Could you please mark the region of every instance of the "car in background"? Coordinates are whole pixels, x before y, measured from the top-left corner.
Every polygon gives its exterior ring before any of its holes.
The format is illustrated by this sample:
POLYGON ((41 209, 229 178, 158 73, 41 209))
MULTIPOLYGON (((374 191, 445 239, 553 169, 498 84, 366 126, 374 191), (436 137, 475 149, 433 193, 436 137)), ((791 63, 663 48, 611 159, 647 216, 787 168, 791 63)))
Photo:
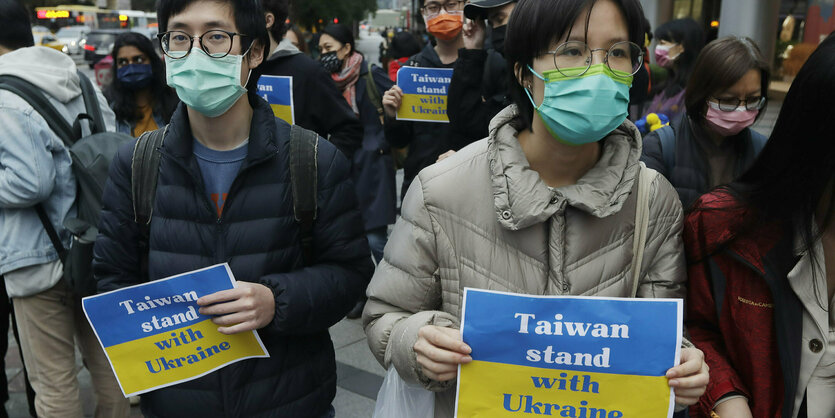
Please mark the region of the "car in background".
POLYGON ((68 54, 75 56, 78 55, 82 55, 84 50, 81 43, 85 36, 91 30, 88 26, 79 25, 77 26, 68 26, 60 28, 55 35, 58 39, 58 41, 66 45, 68 49, 68 54))
POLYGON ((66 45, 60 42, 52 33, 48 32, 32 32, 33 37, 35 46, 41 46, 48 47, 68 54, 68 49, 66 45))
POLYGON ((91 30, 86 36, 83 42, 84 58, 90 68, 94 68, 94 66, 97 62, 110 54, 114 45, 116 39, 120 34, 128 32, 127 30, 115 29, 108 30, 104 29, 98 30, 91 30))

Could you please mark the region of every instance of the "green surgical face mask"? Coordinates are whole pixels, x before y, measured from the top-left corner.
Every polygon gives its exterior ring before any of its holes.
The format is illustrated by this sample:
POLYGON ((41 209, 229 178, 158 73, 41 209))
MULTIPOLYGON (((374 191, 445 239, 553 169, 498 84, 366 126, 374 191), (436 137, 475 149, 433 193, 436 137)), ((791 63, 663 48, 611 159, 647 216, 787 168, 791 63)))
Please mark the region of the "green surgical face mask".
POLYGON ((168 85, 176 90, 177 94, 181 101, 191 108, 210 118, 217 117, 227 112, 247 90, 241 85, 240 74, 243 56, 230 54, 222 58, 212 58, 203 50, 195 47, 186 58, 174 59, 166 55, 166 80, 168 85))

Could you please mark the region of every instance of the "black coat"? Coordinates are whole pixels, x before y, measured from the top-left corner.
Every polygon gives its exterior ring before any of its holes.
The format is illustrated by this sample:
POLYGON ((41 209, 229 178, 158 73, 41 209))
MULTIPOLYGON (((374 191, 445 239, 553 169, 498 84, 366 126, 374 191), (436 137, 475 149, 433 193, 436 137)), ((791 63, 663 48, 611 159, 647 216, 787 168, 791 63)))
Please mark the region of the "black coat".
MULTIPOLYGON (((404 165, 404 178, 401 196, 405 195, 412 181, 422 169, 435 163, 441 153, 448 151, 446 140, 449 130, 449 124, 445 123, 398 121, 394 118, 386 117, 385 126, 385 138, 394 148, 410 147, 404 165)), ((410 58, 406 65, 410 66, 436 68, 453 68, 454 63, 446 65, 441 62, 439 57, 431 44, 427 44, 421 52, 410 58)))
POLYGON ((499 112, 511 103, 507 95, 507 64, 502 55, 494 50, 478 50, 460 49, 459 58, 455 65, 448 96, 448 113, 450 121, 450 130, 446 139, 447 143, 444 152, 451 150, 457 151, 473 142, 487 137, 490 122, 499 112))
POLYGON ((314 131, 331 142, 350 159, 355 151, 360 147, 363 139, 363 127, 359 120, 337 88, 330 76, 318 62, 301 53, 287 55, 275 54, 254 70, 253 78, 256 82, 261 75, 288 76, 293 77, 293 101, 295 124, 314 131))
POLYGON ((365 289, 373 269, 349 173, 349 163, 329 142, 320 139, 318 155, 318 215, 314 227, 315 265, 303 268, 298 225, 294 222, 287 156, 289 125, 275 118, 268 104, 253 94, 248 97, 254 109, 247 158, 230 189, 220 220, 205 191, 200 169, 192 151, 193 139, 184 105, 174 113, 163 148, 152 221, 150 227, 149 278, 139 276, 139 227, 133 220, 130 182, 132 142, 121 148, 112 165, 104 193, 99 235, 94 248, 94 270, 100 291, 107 291, 227 262, 237 280, 261 283, 274 291, 276 312, 273 321, 258 332, 272 357, 238 362, 198 379, 142 395, 143 414, 154 417, 318 417, 325 413, 335 396, 336 380, 334 349, 327 330, 348 312, 365 289))
MULTIPOLYGON (((703 151, 697 142, 690 118, 684 115, 671 124, 676 139, 675 144, 675 163, 673 167, 665 167, 660 137, 657 132, 650 132, 643 140, 643 148, 641 160, 649 167, 664 175, 678 193, 682 204, 685 209, 689 208, 701 195, 710 191, 709 184, 709 167, 703 151)), ((735 136, 727 139, 735 144, 736 159, 734 169, 734 177, 738 177, 751 166, 756 157, 752 138, 756 136, 762 139, 762 135, 754 131, 750 127, 745 129, 735 136)))
MULTIPOLYGON (((354 154, 352 172, 356 192, 366 231, 387 226, 394 223, 396 216, 396 184, 393 158, 390 145, 386 142, 382 124, 377 109, 368 94, 368 62, 363 60, 359 78, 356 84, 356 98, 364 133, 362 145, 354 154)), ((394 84, 383 71, 375 66, 370 73, 380 97, 394 84)))

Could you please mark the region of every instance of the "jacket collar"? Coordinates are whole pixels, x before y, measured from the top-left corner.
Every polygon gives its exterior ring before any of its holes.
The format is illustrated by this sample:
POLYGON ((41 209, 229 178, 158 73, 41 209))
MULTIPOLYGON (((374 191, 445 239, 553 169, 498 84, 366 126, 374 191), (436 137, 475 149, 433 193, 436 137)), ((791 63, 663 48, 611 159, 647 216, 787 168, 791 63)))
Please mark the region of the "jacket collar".
POLYGON ((499 221, 506 229, 518 230, 544 221, 568 205, 599 218, 606 217, 620 211, 631 192, 638 170, 641 151, 640 133, 631 122, 626 121, 602 141, 602 154, 596 165, 579 180, 577 184, 551 190, 540 178, 539 174, 531 169, 517 138, 519 129, 514 122, 518 115, 517 106, 511 105, 498 114, 491 122, 488 143, 488 153, 493 184, 494 205, 499 221))
MULTIPOLYGON (((271 156, 278 151, 275 117, 269 105, 256 95, 249 93, 248 98, 249 102, 253 109, 253 115, 251 123, 247 157, 244 167, 271 156)), ((190 128, 187 109, 185 104, 181 103, 172 116, 163 147, 171 156, 181 159, 190 159, 193 152, 193 135, 190 128)))

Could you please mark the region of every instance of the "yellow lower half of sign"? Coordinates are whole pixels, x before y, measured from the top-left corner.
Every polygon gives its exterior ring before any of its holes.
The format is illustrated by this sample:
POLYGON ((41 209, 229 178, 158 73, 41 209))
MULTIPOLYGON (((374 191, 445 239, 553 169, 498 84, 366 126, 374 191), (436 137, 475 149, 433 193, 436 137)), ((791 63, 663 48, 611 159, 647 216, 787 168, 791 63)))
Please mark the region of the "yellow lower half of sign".
POLYGON ((105 348, 117 377, 126 395, 144 391, 199 376, 236 360, 249 357, 266 355, 252 332, 248 332, 231 335, 219 334, 217 327, 210 319, 190 326, 105 348))
POLYGON ((282 105, 270 104, 271 107, 275 116, 280 119, 290 124, 294 124, 293 110, 292 106, 282 105))
POLYGON ((665 377, 606 374, 547 369, 478 361, 462 366, 459 378, 457 417, 519 417, 544 416, 586 418, 660 418, 668 416, 670 395, 670 390, 665 377))
POLYGON ((412 120, 436 122, 448 122, 449 120, 447 113, 447 96, 423 95, 405 94, 402 99, 402 103, 397 115, 398 119, 405 120, 412 120))

